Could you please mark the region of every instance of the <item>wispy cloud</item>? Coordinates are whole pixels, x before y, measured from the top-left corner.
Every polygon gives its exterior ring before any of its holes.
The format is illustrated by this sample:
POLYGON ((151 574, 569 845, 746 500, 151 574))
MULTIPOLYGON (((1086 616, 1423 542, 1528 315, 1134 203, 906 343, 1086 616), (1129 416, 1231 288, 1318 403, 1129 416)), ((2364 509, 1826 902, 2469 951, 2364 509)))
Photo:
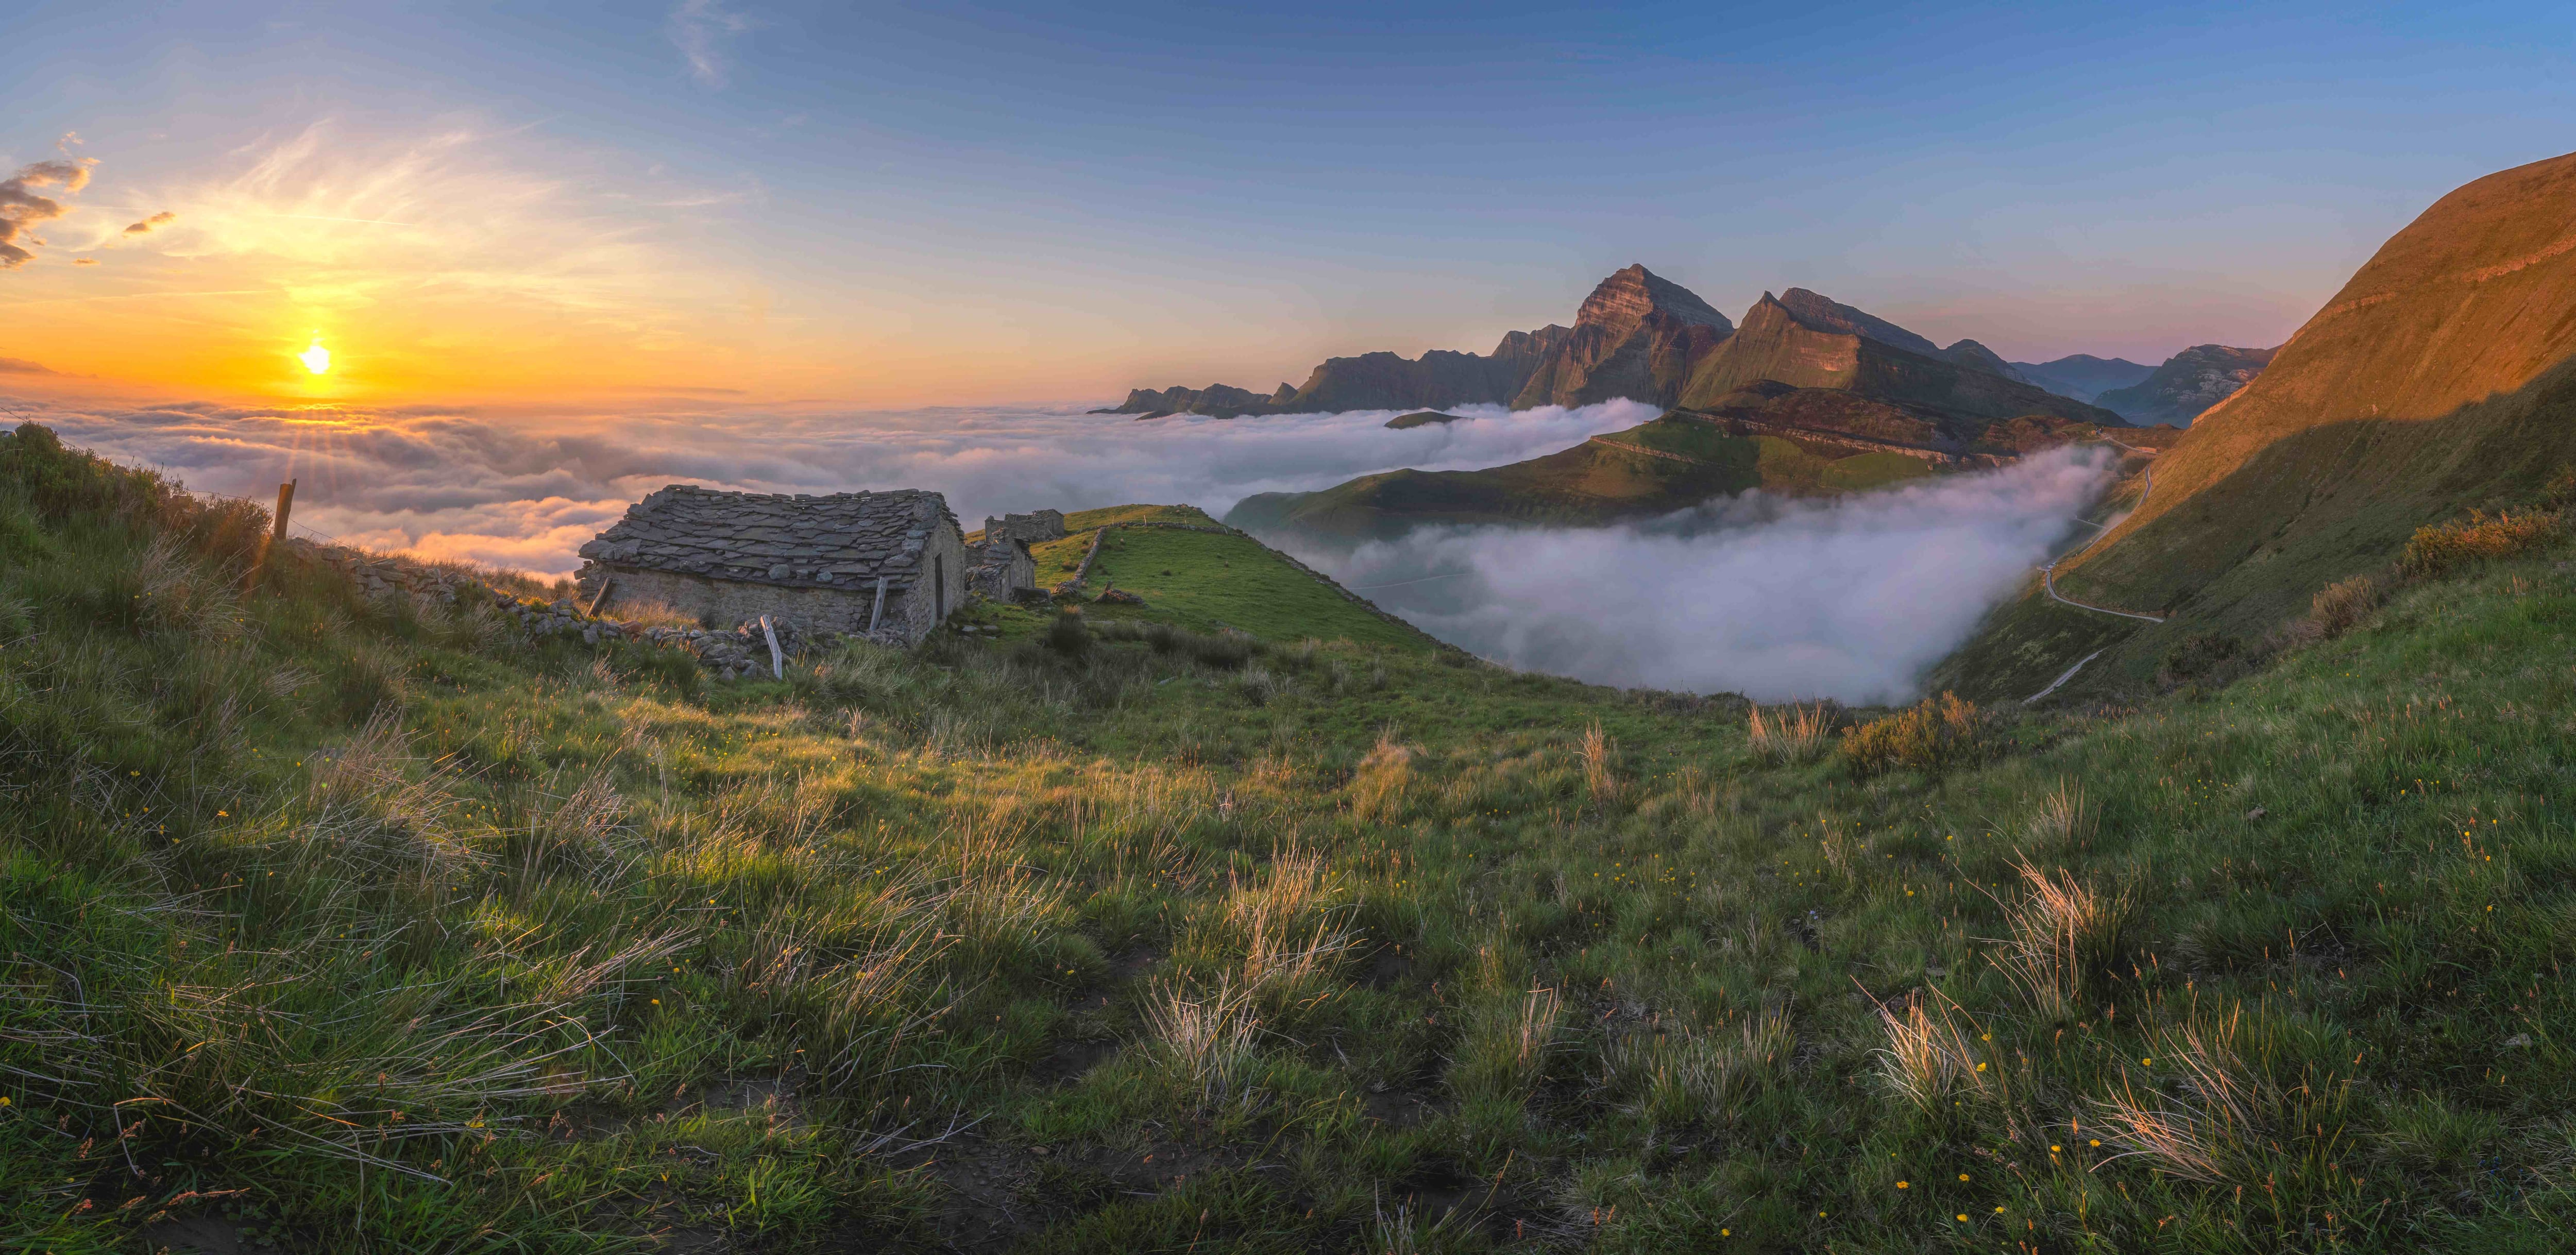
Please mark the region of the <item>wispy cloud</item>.
MULTIPOLYGON (((64 195, 76 194, 87 186, 95 159, 66 156, 62 158, 28 164, 19 168, 12 177, 0 181, 0 269, 18 269, 34 258, 32 246, 43 247, 44 241, 30 233, 36 226, 63 218, 71 210, 61 202, 36 190, 49 189, 64 195)), ((66 147, 74 137, 65 137, 66 147)))
POLYGON ((631 326, 684 282, 685 259, 649 240, 655 224, 627 211, 610 212, 584 184, 574 157, 506 150, 502 136, 465 119, 452 119, 425 133, 370 135, 330 119, 241 151, 248 163, 221 177, 165 190, 172 208, 125 229, 157 229, 156 247, 173 256, 254 263, 261 274, 292 288, 299 303, 317 308, 373 304, 396 292, 412 304, 452 299, 585 312, 631 326))
POLYGON ((138 236, 148 234, 157 228, 174 220, 177 216, 174 212, 164 211, 127 225, 120 234, 127 236, 138 236))
POLYGON ((727 84, 731 63, 724 47, 729 41, 757 27, 757 22, 747 14, 726 9, 720 0, 685 0, 672 11, 667 26, 669 38, 682 54, 692 79, 709 88, 721 88, 727 84))

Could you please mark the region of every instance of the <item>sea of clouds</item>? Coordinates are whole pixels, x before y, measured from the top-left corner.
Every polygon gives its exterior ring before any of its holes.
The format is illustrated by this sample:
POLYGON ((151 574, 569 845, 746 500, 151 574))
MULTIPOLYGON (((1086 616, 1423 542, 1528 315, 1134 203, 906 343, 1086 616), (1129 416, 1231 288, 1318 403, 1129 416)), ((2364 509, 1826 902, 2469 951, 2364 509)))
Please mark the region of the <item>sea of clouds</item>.
POLYGON ((1830 697, 1857 704, 1895 703, 1916 696, 1919 674, 1965 640, 1985 613, 2031 574, 2068 535, 2109 475, 2110 461, 2100 450, 2061 449, 1995 471, 1961 475, 1835 500, 1806 502, 1756 492, 1639 524, 1601 528, 1522 530, 1440 527, 1343 555, 1315 551, 1302 556, 1438 637, 1510 665, 1608 684, 1697 692, 1730 691, 1767 701, 1830 697))
POLYGON ((894 412, 812 413, 718 409, 556 416, 459 411, 240 409, 204 405, 124 407, 23 404, 71 443, 130 464, 164 469, 197 489, 273 500, 279 482, 297 479, 294 521, 340 541, 556 575, 578 567, 576 550, 644 494, 674 482, 762 492, 823 492, 910 487, 941 490, 969 531, 987 515, 1049 507, 1071 510, 1137 502, 1194 504, 1220 516, 1244 496, 1264 491, 1313 489, 1396 467, 1458 470, 1520 461, 1654 418, 1655 407, 1622 401, 1573 409, 1457 408, 1477 421, 1390 431, 1392 411, 1215 419, 1183 416, 1146 421, 1067 408, 944 408, 894 412))
MULTIPOLYGON (((674 481, 771 493, 914 487, 941 490, 969 530, 987 514, 1046 507, 1070 510, 1133 502, 1192 503, 1218 516, 1254 492, 1314 490, 1379 470, 1484 468, 1542 455, 1655 417, 1655 407, 1618 401, 1575 409, 1460 407, 1473 421, 1389 431, 1389 412, 1140 421, 1060 406, 828 413, 711 408, 567 416, 442 410, 22 404, 73 444, 173 474, 197 489, 271 500, 280 481, 295 478, 298 529, 359 545, 560 575, 579 565, 575 550, 646 493, 674 481)), ((1400 543, 1302 555, 1433 634, 1510 665, 1621 685, 1875 703, 1910 698, 1919 672, 1947 652, 2064 537, 2109 473, 2102 457, 2064 450, 1999 470, 1823 503, 1750 495, 1641 524, 1599 529, 1433 529, 1400 543)))

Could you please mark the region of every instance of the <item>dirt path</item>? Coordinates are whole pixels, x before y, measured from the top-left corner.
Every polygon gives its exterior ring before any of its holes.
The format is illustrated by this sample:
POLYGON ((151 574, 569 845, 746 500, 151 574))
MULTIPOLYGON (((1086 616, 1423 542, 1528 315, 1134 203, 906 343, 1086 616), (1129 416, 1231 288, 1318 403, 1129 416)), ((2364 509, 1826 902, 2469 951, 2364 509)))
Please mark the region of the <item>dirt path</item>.
MULTIPOLYGON (((2074 553, 2054 559, 2042 569, 2044 590, 2051 599, 2063 604, 2090 611, 2153 623, 2162 623, 2165 617, 2103 607, 2077 601, 2057 593, 2053 584, 2053 568, 2068 557, 2079 556, 2100 541, 2100 536, 2074 553)), ((2142 491, 2131 512, 2143 507, 2152 491, 2152 461, 2143 472, 2142 491)), ((2132 453, 2143 453, 2147 452, 2105 436, 2104 440, 2132 453)), ((2073 675, 2072 669, 2067 674, 2031 700, 2037 700, 2037 696, 2044 696, 2073 675)), ((2078 662, 2077 669, 2082 666, 2084 662, 2078 662)), ((2151 459, 2154 454, 2147 454, 2151 459)), ((2109 534, 2106 527, 2104 534, 2109 534)))
POLYGON ((1591 438, 1591 442, 1632 453, 1695 465, 1715 465, 1701 459, 1612 440, 1605 437, 1597 436, 1591 438))

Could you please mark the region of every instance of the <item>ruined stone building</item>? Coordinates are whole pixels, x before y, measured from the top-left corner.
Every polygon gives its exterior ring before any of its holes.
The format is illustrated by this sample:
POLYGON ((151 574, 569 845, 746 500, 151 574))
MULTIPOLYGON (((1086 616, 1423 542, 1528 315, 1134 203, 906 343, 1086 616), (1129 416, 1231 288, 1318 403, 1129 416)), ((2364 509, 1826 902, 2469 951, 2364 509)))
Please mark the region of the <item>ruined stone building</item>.
POLYGON ((644 497, 619 521, 579 550, 586 560, 577 577, 585 599, 607 592, 600 611, 655 602, 714 626, 730 626, 766 615, 806 630, 869 634, 890 643, 915 644, 963 604, 974 559, 942 495, 920 490, 806 495, 752 494, 673 485, 644 497))
POLYGON ((1061 511, 1042 510, 1027 514, 1008 514, 1000 518, 987 516, 980 540, 973 546, 974 559, 969 574, 969 587, 974 591, 999 600, 1007 600, 1035 590, 1035 560, 1029 549, 1032 544, 1063 538, 1068 532, 1061 511))
POLYGON ((998 518, 986 516, 983 533, 986 544, 1006 535, 1031 545, 1064 538, 1068 534, 1065 519, 1061 511, 1049 509, 1024 514, 1011 513, 998 518))

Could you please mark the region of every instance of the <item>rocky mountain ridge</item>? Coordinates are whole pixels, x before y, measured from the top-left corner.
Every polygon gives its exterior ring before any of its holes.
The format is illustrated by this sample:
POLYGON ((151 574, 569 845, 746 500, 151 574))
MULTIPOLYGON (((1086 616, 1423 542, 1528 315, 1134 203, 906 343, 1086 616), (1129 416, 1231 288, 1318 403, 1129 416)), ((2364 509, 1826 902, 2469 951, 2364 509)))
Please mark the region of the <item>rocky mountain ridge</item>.
POLYGON ((1510 332, 1486 355, 1431 349, 1415 360, 1384 352, 1328 359, 1301 385, 1262 394, 1224 385, 1133 390, 1124 404, 1102 411, 1150 418, 1182 413, 1217 416, 1380 409, 1417 410, 1484 404, 1581 406, 1617 398, 1667 406, 1706 404, 1766 378, 1796 387, 1843 389, 1914 410, 1959 440, 1973 439, 1976 428, 1995 420, 2034 414, 2079 423, 2118 425, 2118 416, 2038 386, 1994 352, 1970 338, 1944 346, 1882 318, 1801 287, 1763 296, 1740 326, 1688 289, 1636 264, 1605 277, 1580 304, 1573 325, 1510 332))
POLYGON ((2101 393, 2094 400, 2134 422, 2189 424, 2195 417, 2233 396, 2262 373, 2279 349, 2240 348, 2216 344, 2195 345, 2174 355, 2138 384, 2101 393))

